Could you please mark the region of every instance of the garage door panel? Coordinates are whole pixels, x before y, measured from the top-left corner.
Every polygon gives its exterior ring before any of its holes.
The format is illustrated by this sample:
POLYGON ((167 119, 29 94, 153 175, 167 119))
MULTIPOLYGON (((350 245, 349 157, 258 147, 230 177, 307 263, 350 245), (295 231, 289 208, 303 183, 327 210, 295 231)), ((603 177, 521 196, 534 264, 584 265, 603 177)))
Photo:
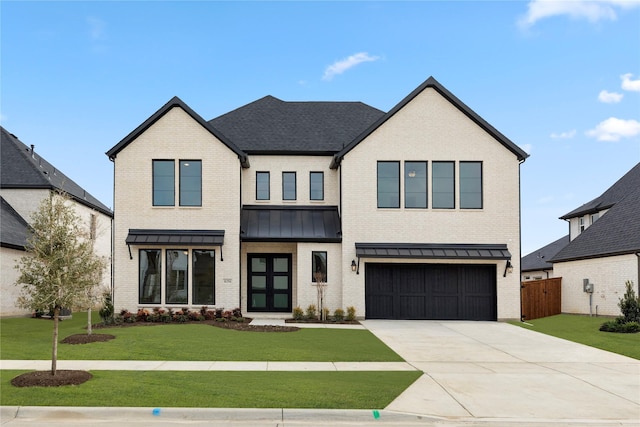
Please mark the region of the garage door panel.
POLYGON ((417 264, 389 264, 367 263, 365 267, 365 301, 367 318, 452 320, 456 319, 475 320, 496 320, 496 265, 417 264))

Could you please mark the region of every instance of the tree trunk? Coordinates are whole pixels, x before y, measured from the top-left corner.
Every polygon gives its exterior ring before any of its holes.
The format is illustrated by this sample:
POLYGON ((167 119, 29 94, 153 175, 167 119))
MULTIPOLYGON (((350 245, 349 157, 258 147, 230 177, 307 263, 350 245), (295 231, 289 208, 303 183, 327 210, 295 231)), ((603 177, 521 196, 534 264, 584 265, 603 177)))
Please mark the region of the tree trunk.
POLYGON ((52 356, 51 375, 54 376, 56 375, 57 356, 58 336, 59 317, 60 309, 59 307, 55 307, 53 313, 54 328, 53 335, 53 345, 52 356))
POLYGON ((92 334, 92 330, 91 313, 91 308, 90 306, 87 310, 88 319, 87 328, 87 334, 90 335, 92 334))

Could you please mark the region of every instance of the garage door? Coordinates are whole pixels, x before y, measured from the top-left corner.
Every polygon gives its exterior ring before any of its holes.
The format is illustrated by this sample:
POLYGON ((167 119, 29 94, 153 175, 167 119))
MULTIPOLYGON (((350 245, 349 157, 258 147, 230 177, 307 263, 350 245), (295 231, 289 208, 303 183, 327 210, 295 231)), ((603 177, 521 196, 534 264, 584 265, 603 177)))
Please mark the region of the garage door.
POLYGON ((421 319, 444 320, 497 320, 496 273, 496 265, 410 264, 386 264, 366 263, 365 268, 365 291, 366 319, 421 319))

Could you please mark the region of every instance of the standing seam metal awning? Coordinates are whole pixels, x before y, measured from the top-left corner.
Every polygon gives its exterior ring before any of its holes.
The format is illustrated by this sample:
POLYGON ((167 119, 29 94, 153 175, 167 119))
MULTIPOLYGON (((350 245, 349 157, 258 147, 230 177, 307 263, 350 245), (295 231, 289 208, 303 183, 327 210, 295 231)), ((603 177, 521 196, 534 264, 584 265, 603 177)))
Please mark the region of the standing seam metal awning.
POLYGON ((241 220, 241 240, 248 242, 314 242, 337 243, 342 241, 340 217, 336 206, 278 206, 246 205, 242 207, 241 220))
POLYGON ((398 243, 355 243, 357 257, 376 258, 403 258, 426 259, 469 259, 492 260, 507 260, 511 259, 511 255, 507 248, 507 244, 432 244, 398 243))
POLYGON ((190 230, 168 229, 130 229, 125 242, 129 247, 130 258, 132 258, 130 245, 177 245, 200 246, 220 246, 221 258, 222 260, 222 247, 224 243, 225 230, 190 230))

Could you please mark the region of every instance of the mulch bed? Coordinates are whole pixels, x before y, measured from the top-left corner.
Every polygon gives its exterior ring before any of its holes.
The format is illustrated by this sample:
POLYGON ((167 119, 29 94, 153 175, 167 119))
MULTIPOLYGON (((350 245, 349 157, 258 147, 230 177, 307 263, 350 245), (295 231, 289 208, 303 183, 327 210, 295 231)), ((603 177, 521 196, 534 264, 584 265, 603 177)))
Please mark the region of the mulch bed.
POLYGON ((216 327, 243 331, 262 332, 294 332, 299 330, 300 328, 292 326, 260 325, 250 325, 252 318, 244 318, 244 322, 230 321, 204 320, 202 321, 191 321, 180 323, 173 322, 169 323, 143 322, 145 321, 130 323, 123 323, 115 325, 104 325, 100 324, 92 326, 94 329, 107 328, 133 327, 162 325, 197 324, 204 324, 216 327))
POLYGON ((69 385, 78 385, 83 383, 92 378, 92 374, 86 371, 78 370, 56 370, 56 375, 52 376, 50 371, 35 371, 19 375, 11 380, 11 385, 18 387, 55 387, 69 385))
POLYGON ((90 334, 92 335, 84 334, 75 334, 67 337, 62 340, 61 343, 74 345, 81 344, 86 344, 96 342, 103 342, 115 339, 115 335, 105 334, 90 334))

